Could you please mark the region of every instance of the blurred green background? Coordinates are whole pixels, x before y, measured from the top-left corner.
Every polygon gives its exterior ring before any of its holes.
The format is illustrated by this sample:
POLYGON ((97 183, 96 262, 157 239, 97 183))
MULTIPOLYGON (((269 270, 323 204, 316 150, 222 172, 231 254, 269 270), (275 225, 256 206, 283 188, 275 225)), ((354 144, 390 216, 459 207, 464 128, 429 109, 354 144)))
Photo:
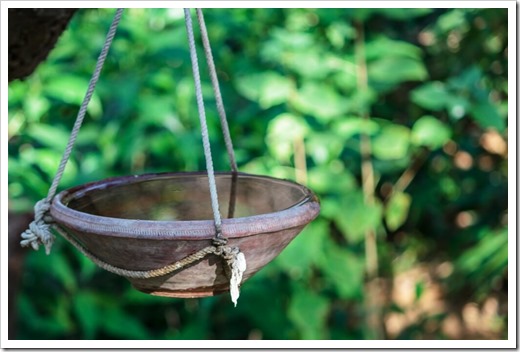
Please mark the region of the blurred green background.
MULTIPOLYGON (((27 249, 15 258, 21 275, 8 278, 16 299, 15 310, 10 312, 10 334, 21 339, 507 339, 507 122, 508 66, 507 9, 206 9, 205 15, 240 171, 296 180, 309 186, 321 198, 322 212, 276 259, 243 285, 237 309, 233 307, 228 294, 202 299, 176 299, 148 296, 132 289, 127 280, 99 269, 59 237, 50 256, 27 249)), ((179 9, 127 9, 124 14, 60 189, 112 176, 151 172, 205 170, 183 14, 179 9)), ((84 9, 77 13, 49 57, 29 79, 9 83, 9 226, 17 216, 32 212, 33 203, 45 196, 55 172, 113 14, 114 9, 84 9)), ((200 63, 215 169, 228 170, 227 158, 205 64, 200 63)))

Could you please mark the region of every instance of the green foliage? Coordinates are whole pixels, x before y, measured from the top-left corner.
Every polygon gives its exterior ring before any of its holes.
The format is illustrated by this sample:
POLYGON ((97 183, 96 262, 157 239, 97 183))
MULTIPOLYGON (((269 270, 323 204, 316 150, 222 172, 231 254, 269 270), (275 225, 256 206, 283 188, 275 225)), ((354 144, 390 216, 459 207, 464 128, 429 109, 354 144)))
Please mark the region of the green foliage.
MULTIPOLYGON (((205 15, 240 170, 296 180, 295 162, 305 160, 304 178, 321 200, 321 214, 271 263, 243 285, 238 307, 234 310, 228 295, 186 300, 155 297, 136 292, 125 279, 100 270, 59 237, 50 257, 41 252, 28 252, 17 306, 19 339, 241 339, 259 337, 266 339, 360 339, 371 336, 366 327, 368 314, 366 232, 375 231, 380 279, 392 286, 396 276, 424 266, 431 268, 442 262, 453 266, 452 272, 434 279, 443 284, 444 299, 482 304, 488 297, 501 297, 506 290, 507 254, 507 153, 485 143, 485 133, 496 132, 503 144, 507 138, 507 11, 503 9, 207 9, 205 15), (361 172, 363 162, 373 168, 374 199, 370 201, 361 172), (360 139, 370 142, 370 155, 361 155, 360 139), (367 88, 362 82, 366 62, 367 88)), ((152 172, 201 170, 205 168, 182 11, 175 9, 126 9, 60 187, 61 189, 111 176, 152 172)), ((48 58, 28 80, 9 83, 8 147, 9 211, 26 212, 48 192, 114 10, 81 9, 48 58)), ((200 64, 214 161, 217 170, 229 169, 208 74, 201 60, 200 64)), ((441 328, 447 312, 416 319, 393 338, 446 338, 441 328)), ((429 282, 413 276, 413 300, 416 305, 431 296, 429 282)), ((389 314, 405 314, 408 308, 396 301, 383 306, 385 325, 389 314)), ((504 322, 494 336, 504 338, 508 319, 500 312, 496 319, 504 322)))

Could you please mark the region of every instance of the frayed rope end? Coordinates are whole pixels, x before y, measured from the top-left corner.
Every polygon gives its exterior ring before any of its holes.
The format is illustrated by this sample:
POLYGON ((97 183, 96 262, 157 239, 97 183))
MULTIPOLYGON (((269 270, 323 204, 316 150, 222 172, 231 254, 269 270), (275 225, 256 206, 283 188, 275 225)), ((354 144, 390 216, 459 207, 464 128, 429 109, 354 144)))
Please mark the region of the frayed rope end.
POLYGON ((238 252, 234 257, 230 265, 232 274, 230 281, 230 289, 231 299, 235 307, 237 306, 237 302, 240 294, 239 290, 239 286, 242 280, 243 274, 247 267, 245 256, 242 252, 238 252))

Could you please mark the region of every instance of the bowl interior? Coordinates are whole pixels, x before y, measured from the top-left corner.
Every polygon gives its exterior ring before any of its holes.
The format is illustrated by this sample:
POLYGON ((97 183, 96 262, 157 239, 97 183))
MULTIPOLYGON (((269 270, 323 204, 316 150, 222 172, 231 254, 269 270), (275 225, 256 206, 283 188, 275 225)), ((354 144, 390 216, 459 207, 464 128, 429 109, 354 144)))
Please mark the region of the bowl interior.
MULTIPOLYGON (((76 188, 63 198, 63 204, 70 208, 81 212, 99 216, 126 219, 161 221, 188 220, 213 220, 207 175, 203 173, 189 174, 161 174, 125 177, 97 182, 76 188)), ((238 218, 275 212, 283 210, 304 202, 310 197, 310 192, 303 186, 287 181, 260 176, 241 174, 233 181, 231 174, 227 173, 215 174, 219 200, 219 207, 223 218, 232 217, 238 218), (234 211, 230 214, 230 200, 235 199, 234 211), (231 195, 235 187, 235 198, 231 195)))

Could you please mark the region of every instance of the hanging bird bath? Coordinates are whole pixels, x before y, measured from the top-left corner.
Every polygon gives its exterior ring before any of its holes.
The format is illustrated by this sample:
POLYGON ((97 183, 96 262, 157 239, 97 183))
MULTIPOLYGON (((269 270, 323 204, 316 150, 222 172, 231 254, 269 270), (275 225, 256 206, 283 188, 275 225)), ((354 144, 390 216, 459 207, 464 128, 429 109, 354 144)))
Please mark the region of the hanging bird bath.
POLYGON ((207 172, 149 174, 108 179, 79 186, 56 194, 57 188, 81 126, 91 97, 123 11, 118 9, 109 30, 61 161, 46 198, 35 204, 35 219, 22 235, 21 245, 37 249, 42 243, 49 254, 54 240, 51 229, 59 233, 80 251, 103 269, 128 278, 134 287, 146 293, 174 297, 202 297, 230 291, 232 300, 236 305, 241 284, 277 256, 302 229, 318 215, 320 206, 316 196, 307 188, 294 182, 263 176, 249 175, 238 171, 203 16, 201 9, 196 9, 204 50, 232 172, 214 173, 190 10, 184 10, 206 166, 207 172))
MULTIPOLYGON (((90 253, 112 266, 135 271, 144 271, 166 266, 210 245, 215 233, 211 205, 208 201, 208 182, 206 173, 165 173, 113 178, 80 186, 61 192, 54 198, 50 213, 57 225, 90 253)), ((319 211, 319 203, 313 193, 305 187, 289 181, 262 176, 239 173, 236 182, 234 218, 224 218, 222 224, 229 246, 238 246, 247 259, 247 269, 243 275, 243 282, 276 257, 303 228, 316 217, 319 211)), ((134 287, 144 292, 157 295, 176 297, 195 297, 210 296, 229 290, 229 280, 225 263, 215 255, 211 254, 184 268, 166 275, 152 278, 129 278, 134 287)), ((220 209, 229 209, 231 199, 233 178, 231 173, 216 173, 216 183, 220 198, 220 209)))

